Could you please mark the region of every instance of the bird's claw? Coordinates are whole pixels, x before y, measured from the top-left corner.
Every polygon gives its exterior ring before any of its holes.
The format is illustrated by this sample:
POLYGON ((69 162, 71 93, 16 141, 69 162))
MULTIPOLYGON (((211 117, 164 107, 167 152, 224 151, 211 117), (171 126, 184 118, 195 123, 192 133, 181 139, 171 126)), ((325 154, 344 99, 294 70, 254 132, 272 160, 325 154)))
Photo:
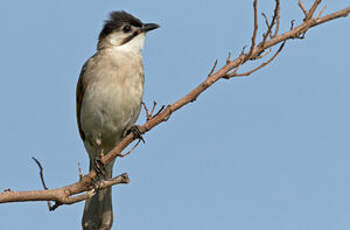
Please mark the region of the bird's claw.
POLYGON ((96 173, 96 177, 92 180, 92 185, 95 190, 99 190, 100 188, 100 181, 104 179, 106 174, 106 171, 105 166, 100 156, 97 156, 94 160, 93 169, 94 169, 96 173))
POLYGON ((102 176, 103 177, 104 177, 106 173, 105 164, 102 162, 101 157, 97 156, 94 161, 94 169, 96 172, 98 177, 102 176))
POLYGON ((142 134, 138 127, 138 126, 135 125, 133 126, 128 130, 126 134, 128 135, 129 133, 133 133, 133 134, 135 138, 141 140, 144 144, 145 142, 145 141, 143 137, 142 138, 142 134))

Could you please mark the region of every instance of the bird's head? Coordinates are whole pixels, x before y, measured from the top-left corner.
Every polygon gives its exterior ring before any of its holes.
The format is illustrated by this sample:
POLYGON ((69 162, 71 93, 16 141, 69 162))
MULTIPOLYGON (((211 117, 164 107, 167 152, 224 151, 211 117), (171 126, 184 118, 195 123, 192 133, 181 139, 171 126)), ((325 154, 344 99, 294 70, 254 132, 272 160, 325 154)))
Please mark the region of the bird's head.
POLYGON ((124 11, 115 11, 110 14, 110 19, 106 20, 103 28, 99 35, 98 49, 109 47, 121 47, 123 46, 127 49, 142 49, 144 41, 145 34, 149 31, 159 28, 159 25, 152 23, 142 23, 139 19, 128 13, 124 11))

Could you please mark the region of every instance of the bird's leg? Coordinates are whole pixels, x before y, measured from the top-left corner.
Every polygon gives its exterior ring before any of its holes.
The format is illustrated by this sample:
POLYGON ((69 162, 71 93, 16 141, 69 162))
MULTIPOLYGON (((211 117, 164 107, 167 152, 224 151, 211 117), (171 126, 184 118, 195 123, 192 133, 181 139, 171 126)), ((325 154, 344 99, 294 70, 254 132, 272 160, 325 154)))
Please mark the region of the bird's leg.
POLYGON ((133 134, 135 138, 141 140, 144 144, 145 142, 145 141, 143 137, 142 138, 142 134, 138 127, 138 126, 135 125, 133 126, 125 132, 125 136, 126 136, 131 133, 133 133, 133 134))
POLYGON ((99 154, 96 154, 96 156, 94 160, 93 168, 96 172, 97 176, 94 182, 95 187, 98 187, 96 186, 101 179, 105 179, 104 178, 106 174, 106 170, 105 165, 102 161, 102 158, 104 154, 104 151, 103 148, 99 154))
POLYGON ((105 174, 105 166, 101 159, 101 157, 97 156, 95 159, 94 169, 96 172, 98 176, 104 176, 105 174))

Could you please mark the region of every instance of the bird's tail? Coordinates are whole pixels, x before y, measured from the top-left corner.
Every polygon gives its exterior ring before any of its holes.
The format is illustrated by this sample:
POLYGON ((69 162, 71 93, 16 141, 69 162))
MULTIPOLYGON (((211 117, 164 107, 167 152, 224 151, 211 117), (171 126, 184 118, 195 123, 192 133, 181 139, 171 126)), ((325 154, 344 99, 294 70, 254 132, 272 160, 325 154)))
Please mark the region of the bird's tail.
MULTIPOLYGON (((89 199, 85 201, 84 214, 83 212, 82 224, 83 230, 110 230, 112 226, 113 222, 112 196, 112 192, 111 187, 109 187, 102 190, 98 190, 94 196, 89 199)), ((112 178, 113 163, 111 161, 111 164, 106 166, 105 178, 103 179, 108 179, 112 178)), ((90 162, 90 171, 93 166, 93 162, 90 162)))

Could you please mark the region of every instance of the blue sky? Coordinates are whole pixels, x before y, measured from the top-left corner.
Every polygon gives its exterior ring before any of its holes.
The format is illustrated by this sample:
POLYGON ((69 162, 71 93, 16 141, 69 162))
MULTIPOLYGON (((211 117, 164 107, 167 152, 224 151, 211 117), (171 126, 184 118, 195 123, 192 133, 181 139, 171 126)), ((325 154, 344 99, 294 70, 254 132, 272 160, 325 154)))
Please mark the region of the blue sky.
MULTIPOLYGON (((228 229, 254 230, 259 229, 277 230, 314 229, 349 229, 350 201, 350 161, 349 50, 349 18, 342 18, 315 28, 308 32, 304 40, 289 41, 281 54, 273 63, 249 77, 219 82, 199 97, 197 101, 176 112, 169 120, 145 135, 146 142, 125 159, 118 160, 114 173, 128 172, 131 179, 130 185, 114 186, 113 199, 116 221, 112 229, 228 229)), ((124 9, 146 22, 156 22, 162 27, 148 35, 144 52, 146 79, 144 102, 151 105, 154 99, 160 104, 169 104, 180 98, 204 79, 216 58, 221 66, 230 50, 236 56, 244 46, 249 44, 252 31, 252 1, 183 1, 82 1, 22 1, 14 0, 1 3, 0 75, 2 80, 0 86, 0 134, 2 158, 0 162, 0 189, 25 190, 41 189, 37 167, 30 157, 35 156, 42 162, 48 187, 54 188, 75 182, 78 178, 78 161, 87 173, 88 159, 78 133, 75 115, 75 89, 80 69, 85 60, 94 54, 98 34, 109 12, 124 9)), ((48 212, 46 202, 0 204, 0 229, 80 229, 83 203, 61 207, 56 212, 48 212)), ((303 21, 296 0, 281 4, 281 31, 288 30, 290 20, 303 21)), ((328 1, 325 14, 349 6, 348 0, 328 1)), ((274 1, 259 1, 260 10, 271 16, 274 1)), ((146 117, 142 113, 137 123, 143 123, 146 117)), ((312 1, 305 1, 309 7, 312 1)))

